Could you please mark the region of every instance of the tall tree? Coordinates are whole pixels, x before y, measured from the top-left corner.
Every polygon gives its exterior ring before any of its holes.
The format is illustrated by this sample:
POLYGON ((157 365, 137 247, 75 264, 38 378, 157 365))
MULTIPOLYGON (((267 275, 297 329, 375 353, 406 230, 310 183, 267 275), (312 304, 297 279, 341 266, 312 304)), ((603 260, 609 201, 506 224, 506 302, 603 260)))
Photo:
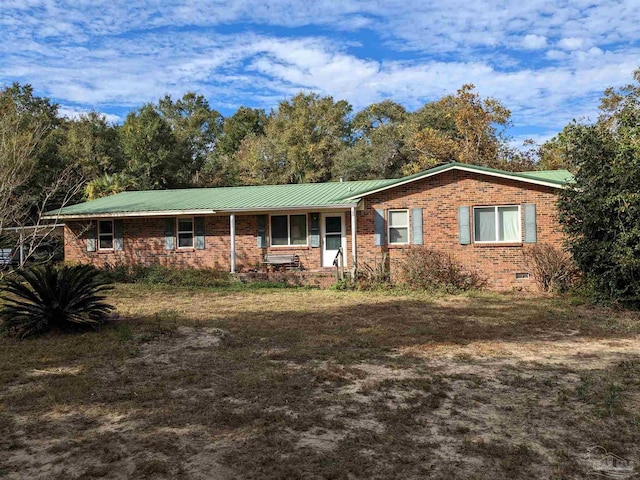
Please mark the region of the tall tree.
POLYGON ((120 130, 122 145, 126 160, 125 172, 135 179, 137 189, 158 189, 185 186, 190 166, 185 164, 188 154, 175 137, 170 125, 158 112, 152 104, 147 104, 136 111, 130 112, 120 130))
POLYGON ((265 125, 267 121, 267 115, 263 109, 257 109, 241 106, 233 115, 225 119, 223 123, 222 134, 219 141, 217 150, 221 155, 232 156, 238 151, 241 143, 247 136, 252 135, 259 136, 265 134, 265 125))
POLYGON ((371 105, 356 114, 351 123, 353 131, 354 140, 353 145, 342 150, 336 158, 333 170, 333 177, 343 177, 347 179, 388 178, 400 175, 404 166, 410 161, 412 152, 407 143, 407 139, 409 130, 407 122, 409 115, 404 107, 390 100, 385 101, 371 105))
POLYGON ((37 154, 43 140, 47 133, 48 127, 45 120, 37 116, 33 117, 9 96, 5 90, 0 97, 0 231, 5 227, 13 227, 25 223, 32 206, 31 194, 26 188, 38 166, 37 154))
POLYGON ((76 163, 81 166, 84 176, 89 180, 121 171, 124 167, 124 158, 116 126, 108 123, 104 115, 92 111, 66 123, 64 130, 64 138, 60 148, 60 153, 67 163, 76 163))
POLYGON ((602 99, 600 119, 593 125, 572 124, 564 130, 570 145, 567 154, 571 165, 575 166, 575 185, 563 191, 560 203, 561 221, 569 238, 568 244, 574 259, 600 299, 618 301, 640 307, 640 86, 640 68, 634 74, 635 82, 620 89, 608 89, 602 99))
POLYGON ((410 173, 431 167, 439 163, 452 161, 492 167, 504 166, 500 159, 499 155, 504 144, 503 131, 510 123, 510 111, 494 98, 482 98, 475 90, 474 84, 466 84, 453 95, 449 95, 418 112, 414 117, 418 123, 415 134, 411 137, 411 144, 417 155, 417 160, 405 168, 405 173, 410 173), (441 119, 437 120, 438 112, 441 119))
POLYGON ((263 109, 255 109, 242 106, 232 115, 224 120, 222 132, 214 152, 208 156, 207 161, 202 171, 204 184, 211 186, 231 186, 240 184, 239 171, 235 158, 245 138, 263 137, 267 116, 263 109))
POLYGON ((559 133, 555 136, 541 145, 539 151, 539 157, 538 168, 542 170, 565 169, 575 173, 575 166, 572 162, 573 155, 571 151, 573 144, 572 133, 576 132, 573 127, 578 124, 574 122, 566 127, 559 133))
POLYGON ((187 92, 182 98, 175 101, 167 95, 158 102, 157 109, 160 114, 169 125, 177 142, 177 146, 182 150, 179 154, 184 155, 185 164, 180 172, 179 184, 199 184, 199 173, 205 164, 207 157, 213 153, 219 140, 222 129, 223 119, 221 114, 210 107, 208 102, 202 95, 198 95, 192 92, 187 92))
POLYGON ((57 106, 45 98, 33 96, 32 87, 15 84, 0 91, 0 236, 8 232, 13 237, 14 245, 22 248, 24 258, 30 257, 39 245, 49 237, 55 226, 42 224, 41 217, 44 212, 63 206, 79 196, 83 180, 75 164, 63 165, 58 154, 60 121, 57 117, 57 106), (18 228, 19 236, 15 235, 17 231, 8 229, 18 228))
POLYGON ((27 189, 33 197, 33 203, 37 203, 42 187, 53 182, 61 171, 65 169, 67 165, 59 153, 60 146, 64 139, 62 128, 64 121, 58 115, 58 105, 48 98, 35 96, 31 84, 22 85, 15 83, 8 87, 4 88, 0 94, 0 115, 5 111, 12 111, 19 119, 19 129, 26 132, 34 129, 40 132, 38 142, 31 156, 36 163, 36 168, 23 188, 27 189))
POLYGON ((345 101, 334 101, 331 96, 323 97, 313 93, 299 93, 290 100, 286 100, 280 103, 277 111, 271 113, 265 127, 265 138, 257 136, 246 139, 243 143, 255 143, 255 145, 244 145, 237 154, 242 179, 263 178, 268 182, 281 183, 322 182, 330 179, 334 158, 348 143, 350 136, 350 129, 347 117, 352 107, 345 101), (262 173, 251 172, 252 169, 263 167, 262 173))

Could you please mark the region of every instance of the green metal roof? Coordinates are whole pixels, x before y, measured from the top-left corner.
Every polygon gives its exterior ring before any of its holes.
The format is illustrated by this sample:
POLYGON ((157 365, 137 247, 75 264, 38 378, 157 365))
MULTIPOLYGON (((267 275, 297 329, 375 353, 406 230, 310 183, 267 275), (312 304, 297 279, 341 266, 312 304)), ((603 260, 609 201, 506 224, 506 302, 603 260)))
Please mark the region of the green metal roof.
POLYGON ((390 179, 302 184, 182 189, 137 191, 125 192, 70 206, 47 213, 48 218, 67 218, 101 216, 158 214, 187 213, 200 213, 224 211, 248 211, 343 207, 357 203, 363 196, 454 168, 459 168, 497 176, 506 177, 537 183, 541 183, 559 187, 573 180, 571 174, 565 170, 522 172, 517 173, 459 163, 449 163, 412 175, 396 179, 390 179))
POLYGON ((543 171, 521 172, 519 176, 525 177, 544 180, 554 182, 562 185, 573 182, 574 178, 571 172, 567 170, 545 170, 543 171))
POLYGON ((394 180, 367 180, 360 181, 254 186, 137 191, 124 192, 63 208, 59 211, 47 212, 48 216, 87 216, 105 214, 148 212, 217 211, 276 210, 291 208, 327 208, 355 204, 353 200, 344 200, 363 191, 368 191, 385 186, 394 180))

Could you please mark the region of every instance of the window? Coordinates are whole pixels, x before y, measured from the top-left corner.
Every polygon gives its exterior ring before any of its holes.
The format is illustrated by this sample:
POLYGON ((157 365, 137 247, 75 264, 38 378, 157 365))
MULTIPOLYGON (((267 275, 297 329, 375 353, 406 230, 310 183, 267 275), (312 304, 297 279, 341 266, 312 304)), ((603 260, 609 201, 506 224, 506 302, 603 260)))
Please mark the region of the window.
POLYGON ((98 222, 98 246, 99 250, 112 250, 114 246, 114 226, 112 220, 102 220, 98 222))
POLYGON ((388 215, 388 232, 389 244, 409 244, 409 215, 408 210, 389 210, 388 215))
POLYGON ((307 246, 307 214, 300 215, 275 215, 271 216, 271 246, 307 246))
POLYGON ((496 242, 517 243, 521 242, 521 237, 520 206, 515 205, 509 206, 474 207, 474 241, 478 243, 487 242, 496 242))
POLYGON ((177 231, 178 244, 178 248, 193 248, 194 233, 193 229, 194 225, 193 218, 179 218, 177 221, 178 226, 177 231))

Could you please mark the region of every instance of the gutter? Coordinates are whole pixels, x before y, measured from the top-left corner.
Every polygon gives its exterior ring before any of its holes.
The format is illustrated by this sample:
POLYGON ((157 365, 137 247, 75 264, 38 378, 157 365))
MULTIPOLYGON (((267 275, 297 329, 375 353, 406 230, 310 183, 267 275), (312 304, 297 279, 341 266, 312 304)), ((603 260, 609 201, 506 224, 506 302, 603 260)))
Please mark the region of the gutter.
POLYGON ((358 198, 352 203, 332 205, 321 205, 299 206, 282 207, 278 208, 270 207, 209 210, 211 209, 183 210, 144 211, 128 212, 99 212, 84 214, 55 214, 45 215, 41 218, 47 220, 68 219, 66 220, 103 218, 144 217, 160 217, 183 216, 194 216, 209 215, 225 213, 277 212, 320 210, 325 210, 348 209, 352 207, 357 207, 360 199, 358 198))
POLYGON ((184 210, 168 211, 116 212, 108 212, 84 214, 57 214, 45 215, 41 218, 45 220, 66 219, 83 219, 104 218, 137 217, 175 216, 176 215, 208 215, 217 213, 215 210, 184 210))
POLYGON ((64 223, 56 223, 54 224, 46 224, 35 226, 9 227, 0 227, 0 233, 5 231, 12 232, 23 232, 29 230, 33 231, 34 230, 44 229, 51 228, 58 228, 66 226, 64 223))

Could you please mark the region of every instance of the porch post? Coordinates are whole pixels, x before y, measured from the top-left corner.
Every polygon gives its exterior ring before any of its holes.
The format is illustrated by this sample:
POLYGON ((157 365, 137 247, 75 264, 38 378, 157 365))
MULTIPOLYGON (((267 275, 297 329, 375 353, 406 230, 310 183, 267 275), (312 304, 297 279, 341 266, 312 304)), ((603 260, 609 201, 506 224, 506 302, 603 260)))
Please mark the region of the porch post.
POLYGON ((356 207, 352 205, 351 210, 351 219, 352 253, 352 272, 355 277, 357 267, 357 228, 356 207))
POLYGON ((231 212, 230 217, 230 252, 231 258, 230 257, 231 270, 230 268, 231 273, 235 273, 235 214, 231 212))
POLYGON ((19 238, 19 264, 21 268, 24 266, 24 232, 21 228, 19 238))

